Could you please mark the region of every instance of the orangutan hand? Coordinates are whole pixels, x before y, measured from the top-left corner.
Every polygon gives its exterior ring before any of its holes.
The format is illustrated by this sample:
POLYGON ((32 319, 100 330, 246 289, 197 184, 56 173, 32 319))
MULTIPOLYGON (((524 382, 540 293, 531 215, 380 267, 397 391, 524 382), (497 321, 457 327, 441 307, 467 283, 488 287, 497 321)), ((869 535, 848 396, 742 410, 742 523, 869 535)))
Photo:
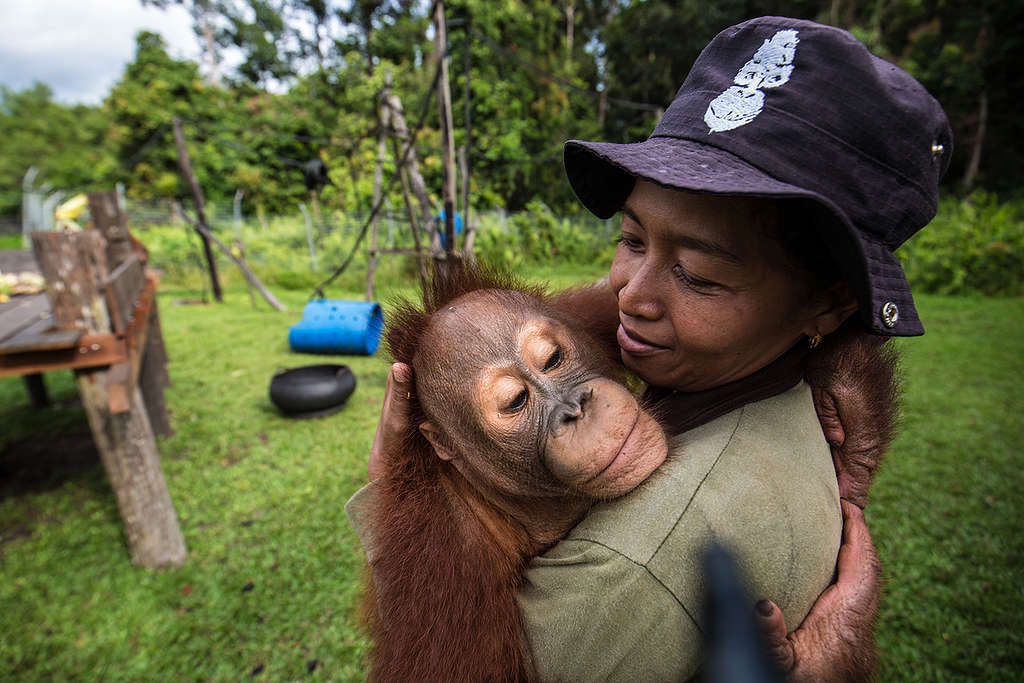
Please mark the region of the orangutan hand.
POLYGON ((413 387, 412 369, 409 365, 397 362, 392 364, 386 382, 385 394, 381 413, 368 461, 368 473, 371 482, 384 474, 386 462, 401 448, 410 419, 409 400, 413 387))
POLYGON ((841 502, 844 518, 844 536, 838 558, 838 579, 817 600, 799 628, 788 636, 782 613, 774 603, 766 600, 757 604, 755 611, 759 624, 767 640, 771 657, 789 681, 868 681, 874 668, 875 654, 873 628, 879 601, 881 569, 861 509, 845 500, 841 502))
POLYGON ((895 348, 883 338, 855 329, 844 328, 829 336, 820 348, 811 353, 807 361, 806 378, 812 389, 815 407, 826 439, 830 444, 841 497, 862 508, 866 505, 871 480, 894 436, 898 413, 898 359, 895 348))

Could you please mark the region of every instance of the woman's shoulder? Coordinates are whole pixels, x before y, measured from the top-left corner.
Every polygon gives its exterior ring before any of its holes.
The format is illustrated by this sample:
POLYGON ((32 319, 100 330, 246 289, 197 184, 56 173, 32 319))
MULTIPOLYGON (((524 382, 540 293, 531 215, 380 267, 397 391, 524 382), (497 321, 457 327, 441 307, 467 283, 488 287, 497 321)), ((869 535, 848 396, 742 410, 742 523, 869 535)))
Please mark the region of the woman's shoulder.
POLYGON ((830 458, 817 420, 809 387, 802 382, 786 392, 739 408, 671 439, 669 459, 645 483, 622 498, 597 505, 571 532, 569 539, 597 542, 625 555, 632 561, 645 564, 676 526, 680 518, 705 487, 712 486, 720 499, 746 496, 752 480, 762 478, 767 470, 835 479, 830 458), (738 478, 744 482, 741 488, 733 488, 738 478))
POLYGON ((809 389, 803 383, 782 394, 744 406, 671 440, 672 456, 645 484, 624 497, 596 506, 553 554, 536 559, 534 563, 560 562, 557 552, 570 552, 575 572, 588 562, 626 562, 657 578, 657 583, 682 605, 697 607, 701 585, 700 557, 711 539, 730 544, 761 597, 773 598, 797 624, 815 597, 829 583, 842 531, 837 485, 829 451, 817 422, 809 389))
POLYGON ((670 459, 642 486, 622 498, 597 505, 563 542, 531 562, 519 599, 542 671, 566 673, 561 666, 565 651, 577 652, 596 674, 589 679, 620 678, 626 665, 665 667, 664 679, 681 679, 691 674, 699 661, 699 612, 701 601, 703 551, 712 537, 732 546, 758 595, 773 599, 796 624, 831 577, 839 541, 838 494, 828 452, 816 423, 809 390, 802 384, 777 396, 738 409, 672 439, 670 459), (635 642, 613 644, 600 639, 583 647, 589 635, 569 623, 590 624, 594 614, 622 613, 622 628, 669 635, 675 652, 648 657, 650 647, 660 651, 661 640, 653 644, 641 638, 635 642), (636 619, 636 605, 644 605, 643 619, 636 619), (663 625, 651 630, 649 616, 663 625), (808 494, 807 477, 816 482, 808 494), (683 643, 695 648, 684 652, 683 643))

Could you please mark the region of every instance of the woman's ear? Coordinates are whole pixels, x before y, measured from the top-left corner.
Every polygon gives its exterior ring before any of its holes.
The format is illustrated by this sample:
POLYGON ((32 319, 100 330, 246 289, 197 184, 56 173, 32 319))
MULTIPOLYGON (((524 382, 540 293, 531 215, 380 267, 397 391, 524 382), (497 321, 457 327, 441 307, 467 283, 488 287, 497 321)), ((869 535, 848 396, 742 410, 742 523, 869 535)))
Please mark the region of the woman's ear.
POLYGON ((429 421, 424 421, 419 426, 419 430, 430 443, 437 456, 441 459, 447 461, 451 461, 457 457, 457 453, 454 448, 450 445, 449 440, 435 424, 429 421))
POLYGON ((809 338, 818 335, 825 336, 835 331, 853 314, 858 310, 858 303, 856 298, 844 280, 833 285, 815 297, 815 312, 809 320, 804 332, 809 338))

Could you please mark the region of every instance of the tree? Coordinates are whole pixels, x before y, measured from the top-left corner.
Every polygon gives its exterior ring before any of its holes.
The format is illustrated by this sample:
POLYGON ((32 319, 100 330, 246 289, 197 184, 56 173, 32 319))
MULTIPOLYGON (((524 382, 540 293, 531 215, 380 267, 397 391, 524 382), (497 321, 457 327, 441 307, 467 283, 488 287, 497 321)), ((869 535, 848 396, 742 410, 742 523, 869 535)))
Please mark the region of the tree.
POLYGON ((129 193, 138 196, 176 196, 183 193, 179 185, 177 157, 170 134, 170 123, 175 116, 185 120, 191 144, 204 147, 193 152, 198 177, 209 198, 221 198, 234 192, 225 186, 224 179, 239 161, 240 152, 214 137, 194 138, 196 126, 224 130, 226 121, 241 119, 234 98, 227 92, 203 83, 195 63, 171 58, 167 53, 165 41, 157 34, 143 30, 136 37, 136 54, 104 102, 104 110, 109 118, 108 136, 120 165, 113 179, 125 182, 129 193))
POLYGON ((50 184, 56 189, 68 190, 88 185, 96 178, 110 173, 115 168, 115 160, 106 139, 107 121, 99 108, 85 105, 63 105, 53 101, 51 88, 41 83, 36 83, 20 92, 0 87, 0 139, 4 139, 4 151, 0 158, 0 215, 12 216, 20 211, 22 180, 29 166, 35 166, 40 172, 36 184, 50 184))
POLYGON ((207 83, 211 85, 218 85, 220 81, 220 54, 216 38, 217 29, 221 16, 221 4, 215 0, 139 0, 143 6, 149 5, 164 9, 173 4, 181 5, 187 9, 193 19, 193 29, 200 41, 203 56, 207 64, 208 70, 206 77, 207 83))
POLYGON ((324 69, 327 56, 326 52, 323 48, 323 44, 327 37, 331 15, 331 3, 327 0, 291 0, 289 7, 293 16, 308 23, 312 35, 307 36, 297 27, 293 29, 299 46, 298 53, 305 58, 314 58, 319 69, 324 69))
POLYGON ((245 4, 232 5, 224 10, 228 25, 218 33, 217 40, 223 46, 235 46, 242 52, 244 59, 236 71, 243 81, 266 91, 271 81, 284 81, 295 74, 294 63, 295 52, 287 48, 286 41, 288 34, 282 14, 283 6, 270 0, 247 0, 245 4))

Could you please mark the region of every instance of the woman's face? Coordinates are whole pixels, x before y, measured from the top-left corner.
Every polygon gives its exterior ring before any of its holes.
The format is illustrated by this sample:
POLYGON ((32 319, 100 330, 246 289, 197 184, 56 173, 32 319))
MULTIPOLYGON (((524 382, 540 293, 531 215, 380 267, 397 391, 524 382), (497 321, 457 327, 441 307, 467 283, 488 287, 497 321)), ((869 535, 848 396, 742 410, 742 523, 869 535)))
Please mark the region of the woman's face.
POLYGON ((610 283, 618 298, 620 323, 618 339, 624 364, 651 385, 695 392, 742 378, 774 361, 804 335, 815 335, 822 307, 811 288, 809 277, 793 266, 773 234, 779 216, 776 207, 768 200, 717 197, 674 191, 640 179, 623 207, 621 237, 610 272, 610 283))

